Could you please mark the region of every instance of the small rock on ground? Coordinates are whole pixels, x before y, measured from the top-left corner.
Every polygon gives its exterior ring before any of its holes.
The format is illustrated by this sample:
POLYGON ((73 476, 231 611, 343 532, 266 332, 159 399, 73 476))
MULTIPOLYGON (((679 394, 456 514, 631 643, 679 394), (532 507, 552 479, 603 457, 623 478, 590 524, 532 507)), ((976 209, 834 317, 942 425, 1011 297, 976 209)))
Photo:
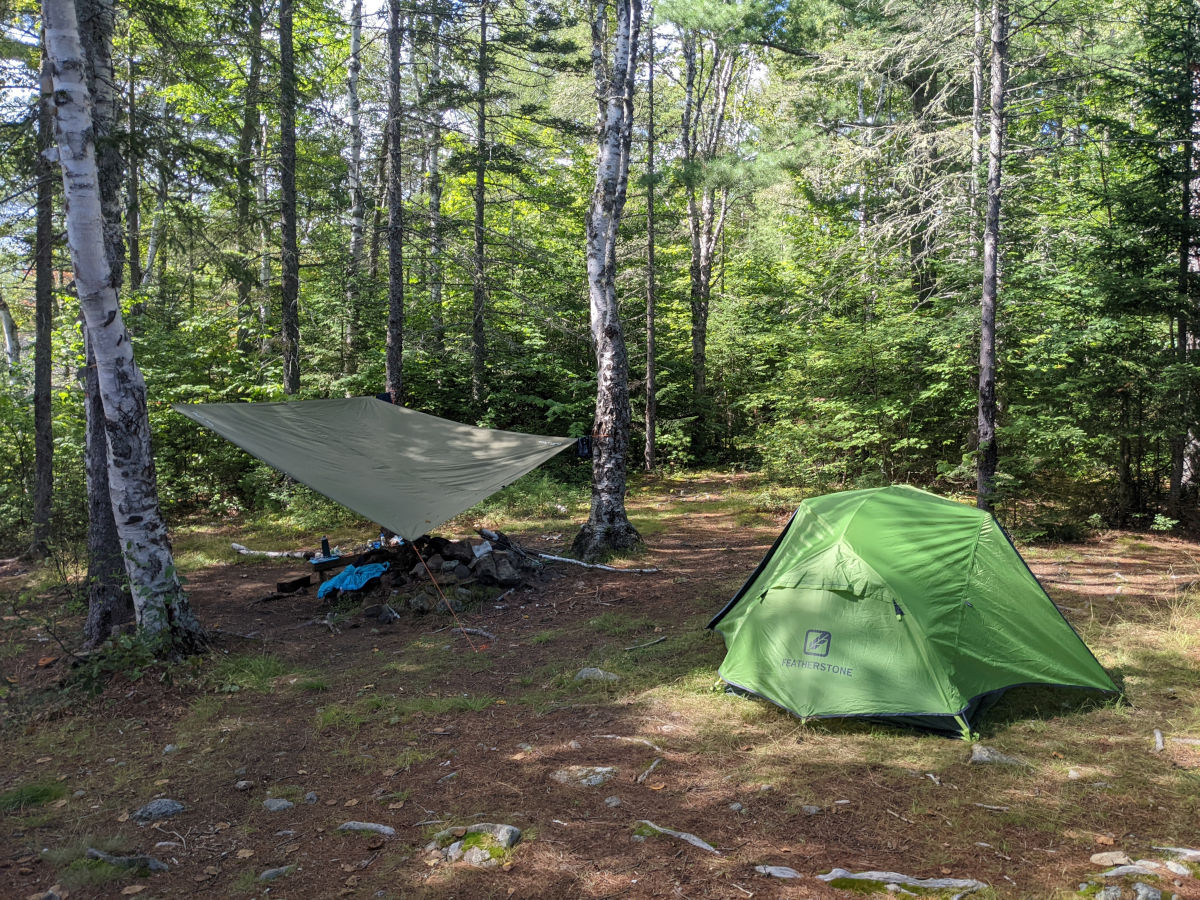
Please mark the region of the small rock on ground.
POLYGON ((735 813, 739 813, 745 810, 745 806, 739 802, 734 802, 728 805, 728 809, 735 813))
POLYGON ((234 786, 237 791, 247 791, 253 787, 253 783, 248 780, 238 780, 234 786))
POLYGON ((1090 862, 1095 865, 1104 866, 1117 866, 1130 864, 1132 861, 1128 855, 1122 851, 1110 851, 1093 854, 1090 858, 1090 862))
POLYGON ((1022 760, 981 744, 972 744, 972 751, 969 763, 979 765, 987 764, 1002 765, 1025 765, 1022 760))
POLYGON ((492 857, 488 851, 482 847, 474 846, 465 851, 462 858, 463 862, 478 868, 490 868, 498 866, 501 862, 497 859, 492 857))
POLYGON ((1138 865, 1121 865, 1102 873, 1102 877, 1108 878, 1113 877, 1136 876, 1156 876, 1160 874, 1149 868, 1138 865))
POLYGON ((823 811, 820 806, 810 805, 805 805, 801 807, 805 815, 812 816, 818 815, 823 811))
POLYGON ((313 791, 309 791, 305 796, 303 801, 307 804, 315 804, 318 802, 319 798, 317 793, 313 791))
POLYGON ((1133 885, 1135 900, 1162 900, 1162 893, 1160 889, 1141 882, 1138 882, 1133 885))
POLYGON ((282 798, 269 798, 263 802, 263 806, 267 811, 274 812, 278 812, 287 810, 293 808, 294 804, 290 801, 282 798))
POLYGON ((578 672, 574 680, 587 680, 611 682, 615 682, 620 680, 620 676, 614 673, 608 672, 595 667, 585 667, 578 672))
POLYGON ((719 856, 721 852, 702 839, 691 833, 678 831, 667 827, 659 826, 648 820, 639 820, 636 824, 640 826, 644 826, 658 833, 677 838, 719 856))
POLYGON ((376 823, 353 821, 349 821, 342 824, 338 827, 338 831, 363 832, 369 832, 381 835, 387 837, 393 837, 396 833, 392 827, 376 823))
POLYGON ((1100 889, 1095 895, 1098 900, 1122 900, 1123 892, 1121 887, 1112 885, 1100 889))
POLYGON ((576 784, 587 787, 599 786, 611 780, 617 773, 616 767, 608 766, 571 766, 552 772, 551 779, 564 784, 576 784))
POLYGON ((893 872, 873 871, 854 873, 841 868, 834 868, 831 872, 816 876, 820 880, 828 882, 840 879, 881 882, 885 884, 895 884, 920 888, 931 891, 950 890, 962 892, 972 892, 986 888, 987 884, 971 879, 935 878, 921 879, 893 872))
POLYGON ((87 858, 101 861, 116 867, 134 870, 145 869, 152 873, 167 872, 169 868, 164 863, 147 855, 116 856, 95 848, 89 848, 86 852, 87 858))
POLYGON ((775 866, 761 865, 755 867, 755 871, 761 874, 772 877, 784 879, 793 879, 802 877, 801 874, 794 869, 784 866, 775 866))
POLYGON ((281 867, 269 869, 264 871, 258 876, 258 880, 266 882, 277 880, 279 878, 290 874, 295 870, 295 866, 290 865, 281 867))
POLYGON ((133 819, 138 822, 145 823, 171 817, 183 812, 186 808, 183 804, 175 800, 167 798, 159 798, 148 803, 132 813, 133 819))
POLYGON ((605 799, 605 803, 607 807, 614 808, 621 806, 621 799, 617 796, 613 795, 605 799))

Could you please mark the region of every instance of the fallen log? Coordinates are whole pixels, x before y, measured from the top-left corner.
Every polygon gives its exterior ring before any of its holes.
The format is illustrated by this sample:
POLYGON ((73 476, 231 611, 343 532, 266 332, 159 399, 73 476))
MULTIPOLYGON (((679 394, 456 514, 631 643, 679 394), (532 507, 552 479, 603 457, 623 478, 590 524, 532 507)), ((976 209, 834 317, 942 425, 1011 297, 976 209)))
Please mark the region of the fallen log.
POLYGON ((231 548, 241 555, 256 556, 262 556, 270 558, 286 558, 309 559, 316 555, 314 551, 270 551, 252 550, 244 546, 237 543, 232 543, 231 548))
POLYGON ((566 563, 586 568, 599 570, 612 573, 631 574, 654 574, 659 572, 659 568, 619 568, 601 564, 593 564, 570 558, 542 553, 538 553, 537 556, 542 559, 554 562, 566 563))
POLYGON ((491 640, 496 640, 495 635, 485 630, 472 627, 457 627, 452 629, 450 633, 460 633, 466 635, 473 635, 485 638, 491 640))

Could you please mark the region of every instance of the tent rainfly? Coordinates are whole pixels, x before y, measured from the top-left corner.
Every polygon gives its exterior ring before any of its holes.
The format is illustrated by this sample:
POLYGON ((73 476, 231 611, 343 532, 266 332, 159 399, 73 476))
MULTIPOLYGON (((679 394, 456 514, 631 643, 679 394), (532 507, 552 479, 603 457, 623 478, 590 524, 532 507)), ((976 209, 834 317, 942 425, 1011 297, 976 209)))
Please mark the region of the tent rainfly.
POLYGON ((1117 693, 1116 686, 1045 592, 995 519, 988 513, 905 486, 835 493, 804 501, 752 576, 708 626, 722 634, 728 650, 718 674, 733 687, 763 697, 800 717, 863 717, 968 737, 982 714, 1009 688, 1030 683, 1117 693))
POLYGON ((368 397, 271 403, 177 404, 172 408, 217 433, 258 458, 326 496, 411 541, 480 502, 574 443, 573 439, 519 433, 468 426, 368 397))

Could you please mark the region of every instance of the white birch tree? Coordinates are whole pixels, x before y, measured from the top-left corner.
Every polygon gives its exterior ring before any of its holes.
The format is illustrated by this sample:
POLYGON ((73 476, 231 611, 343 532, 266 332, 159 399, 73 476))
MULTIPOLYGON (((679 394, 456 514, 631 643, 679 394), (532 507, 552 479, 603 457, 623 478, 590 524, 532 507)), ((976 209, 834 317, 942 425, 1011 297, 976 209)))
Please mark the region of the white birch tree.
POLYGON ((591 9, 592 58, 596 89, 598 146, 595 181, 586 221, 586 248, 591 330, 597 360, 597 397, 593 433, 592 499, 589 519, 574 540, 573 550, 584 559, 596 559, 636 545, 642 539, 628 519, 625 508, 627 462, 631 417, 628 378, 628 360, 615 288, 617 238, 626 200, 633 119, 633 97, 641 16, 641 0, 611 0, 615 11, 615 31, 612 35, 612 60, 607 59, 611 11, 609 0, 594 0, 591 9))
POLYGON ((86 64, 73 0, 45 0, 42 9, 47 51, 53 81, 54 119, 67 213, 67 234, 80 304, 91 339, 108 441, 109 483, 114 515, 123 550, 139 629, 171 654, 196 649, 203 644, 203 633, 193 615, 177 575, 165 523, 159 506, 143 377, 134 359, 130 338, 124 324, 112 269, 107 255, 86 64))

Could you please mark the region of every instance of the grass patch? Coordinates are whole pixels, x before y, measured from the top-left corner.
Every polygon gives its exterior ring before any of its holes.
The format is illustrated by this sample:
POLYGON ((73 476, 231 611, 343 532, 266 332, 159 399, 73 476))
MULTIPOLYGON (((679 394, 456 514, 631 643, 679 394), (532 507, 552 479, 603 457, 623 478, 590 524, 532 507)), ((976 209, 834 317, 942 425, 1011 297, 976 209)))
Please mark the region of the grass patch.
POLYGON ((261 692, 267 692, 273 689, 275 680, 291 670, 287 663, 272 654, 247 654, 225 657, 216 664, 210 674, 209 679, 217 692, 230 693, 246 690, 261 692))
POLYGON ((60 799, 66 795, 67 789, 65 785, 58 782, 40 781, 22 785, 0 795, 0 812, 11 812, 45 804, 60 799))
POLYGON ((629 615, 615 612, 606 612, 599 616, 589 620, 588 625, 598 631, 613 636, 624 636, 639 633, 652 631, 656 624, 653 620, 643 617, 630 617, 629 615))
POLYGON ((551 643, 559 634, 553 630, 546 630, 533 635, 530 639, 531 643, 538 645, 543 645, 551 643))
POLYGON ((313 693, 319 693, 327 691, 330 689, 329 683, 323 678, 316 677, 304 679, 296 683, 295 689, 302 692, 313 693))

